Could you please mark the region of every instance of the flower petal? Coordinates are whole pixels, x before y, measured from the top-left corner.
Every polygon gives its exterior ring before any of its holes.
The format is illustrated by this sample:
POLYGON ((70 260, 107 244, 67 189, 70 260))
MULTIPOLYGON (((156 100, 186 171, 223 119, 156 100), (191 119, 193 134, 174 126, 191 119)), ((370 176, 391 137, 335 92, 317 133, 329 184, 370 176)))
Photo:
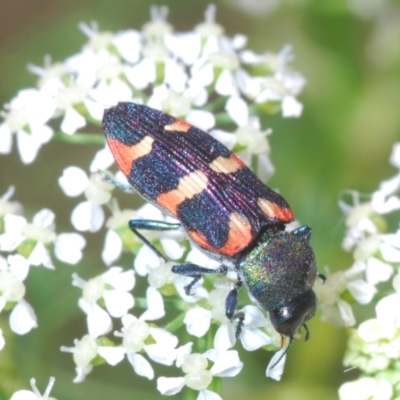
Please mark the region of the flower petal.
POLYGON ((282 348, 274 354, 274 355, 271 359, 266 370, 266 376, 273 379, 278 381, 281 379, 283 372, 286 359, 286 352, 287 348, 282 348), (275 363, 279 360, 278 364, 276 366, 275 363))
POLYGON ((185 381, 183 377, 171 378, 163 377, 161 377, 157 379, 157 388, 162 395, 170 396, 179 393, 185 385, 185 381))
POLYGON ((16 306, 12 311, 10 315, 10 327, 12 331, 20 335, 23 335, 27 333, 38 326, 37 323, 37 319, 34 311, 30 304, 23 299, 22 298, 16 306))
POLYGON ((161 295, 155 288, 150 286, 146 292, 147 303, 148 307, 146 311, 141 315, 140 320, 156 320, 161 318, 165 315, 164 304, 163 299, 161 295))
POLYGON ((197 337, 201 337, 206 334, 210 327, 212 315, 210 311, 205 309, 201 307, 195 307, 187 312, 184 321, 187 331, 192 335, 197 337))
POLYGON ((243 362, 240 361, 238 354, 238 352, 234 350, 230 350, 219 355, 213 366, 210 370, 214 376, 225 377, 233 377, 237 375, 241 371, 243 367, 243 362))
POLYGON ((151 365, 141 354, 135 353, 128 353, 127 357, 134 370, 137 375, 145 377, 150 380, 154 378, 154 371, 151 365))
POLYGON ((74 197, 78 196, 83 193, 89 182, 89 178, 84 170, 75 166, 71 166, 64 169, 62 176, 58 180, 59 185, 65 194, 70 197, 74 197))
POLYGON ((118 290, 106 290, 103 294, 103 296, 107 310, 111 316, 115 318, 119 318, 128 313, 129 309, 133 308, 134 304, 134 299, 131 293, 126 292, 118 290))
POLYGON ((102 260, 107 266, 111 265, 114 261, 118 259, 122 252, 123 248, 123 243, 121 238, 113 229, 109 229, 106 234, 102 254, 102 260))
POLYGON ((200 390, 198 395, 197 400, 222 400, 222 398, 216 393, 212 391, 208 390, 200 390))
POLYGON ((96 232, 100 229, 103 224, 104 220, 104 213, 103 209, 99 206, 92 203, 88 201, 85 201, 78 204, 74 209, 71 216, 71 222, 75 228, 79 231, 85 231, 96 232))
POLYGON ((85 238, 81 235, 73 232, 74 233, 63 233, 58 236, 55 242, 55 246, 54 250, 57 258, 62 261, 69 264, 75 265, 81 260, 82 256, 82 249, 86 246, 86 242, 85 238))
POLYGON ((123 360, 126 352, 126 349, 122 348, 123 347, 103 346, 99 346, 97 349, 98 354, 105 359, 107 363, 113 366, 117 365, 117 364, 123 360))

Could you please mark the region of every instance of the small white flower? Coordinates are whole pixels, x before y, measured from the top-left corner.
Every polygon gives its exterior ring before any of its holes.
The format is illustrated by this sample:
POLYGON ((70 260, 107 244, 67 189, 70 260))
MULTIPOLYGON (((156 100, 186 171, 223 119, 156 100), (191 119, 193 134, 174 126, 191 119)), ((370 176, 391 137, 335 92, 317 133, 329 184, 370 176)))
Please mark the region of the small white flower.
POLYGON ((36 266, 42 265, 47 268, 54 269, 47 246, 54 243, 57 239, 57 235, 54 231, 55 227, 54 221, 55 215, 50 209, 43 209, 35 214, 33 218, 32 223, 28 223, 24 217, 9 214, 4 217, 5 227, 5 232, 0 235, 0 250, 10 252, 15 250, 19 247, 20 253, 25 254, 30 264, 36 266), (35 244, 33 247, 32 242, 35 244))
MULTIPOLYGON (((45 125, 53 116, 56 108, 56 104, 53 98, 42 91, 35 89, 26 89, 20 91, 17 96, 7 105, 6 111, 3 115, 5 119, 4 123, 0 125, 2 138, 9 144, 10 134, 15 133, 17 137, 18 148, 22 161, 27 164, 34 161, 41 146, 49 141, 53 135, 53 131, 49 126, 45 125)), ((8 144, 3 149, 3 151, 12 150, 8 144)))
POLYGON ((115 77, 108 81, 102 80, 95 88, 91 90, 90 95, 95 101, 108 107, 115 105, 119 102, 124 101, 132 101, 132 91, 130 87, 123 81, 119 78, 115 77))
POLYGON ((163 286, 174 283, 178 277, 178 275, 173 273, 171 269, 174 264, 175 263, 171 262, 165 263, 164 260, 160 260, 159 266, 151 270, 148 275, 148 280, 150 285, 156 289, 162 288, 163 286))
POLYGON ((112 326, 110 315, 115 318, 123 317, 134 305, 134 299, 130 292, 133 288, 135 284, 134 274, 132 270, 125 271, 120 267, 112 267, 103 274, 86 282, 75 274, 73 276, 73 285, 83 289, 83 293, 82 297, 79 301, 79 305, 87 315, 87 319, 89 332, 92 336, 97 337, 109 332, 112 326), (96 304, 101 299, 103 300, 108 313, 96 304))
POLYGON ((59 183, 62 189, 67 196, 74 197, 84 193, 87 200, 80 203, 74 208, 71 217, 71 221, 75 228, 80 231, 86 231, 95 232, 99 230, 103 224, 104 220, 104 212, 101 206, 109 202, 111 198, 111 192, 114 186, 105 181, 101 175, 97 173, 93 173, 89 178, 83 170, 74 166, 64 169, 62 177, 59 178, 59 183))
POLYGON ((57 106, 60 111, 65 114, 60 126, 61 131, 69 135, 71 135, 81 128, 87 125, 84 117, 74 108, 83 104, 87 96, 87 91, 88 90, 73 82, 68 86, 64 86, 59 89, 56 95, 57 106))
POLYGON ((122 334, 117 335, 123 337, 123 345, 126 349, 128 353, 135 353, 143 349, 145 340, 146 340, 150 333, 149 325, 146 322, 136 318, 132 315, 128 314, 121 318, 122 325, 123 323, 122 334))
POLYGON ((44 58, 44 67, 36 66, 38 65, 28 64, 28 70, 32 73, 40 77, 37 83, 37 86, 42 89, 47 89, 49 87, 56 91, 59 88, 61 79, 67 72, 62 63, 52 63, 52 60, 50 56, 46 55, 44 58))
POLYGON ((81 340, 75 339, 74 342, 74 347, 71 348, 62 346, 60 351, 72 353, 74 361, 77 366, 76 369, 77 375, 74 380, 74 383, 82 382, 87 374, 91 373, 92 367, 91 362, 96 356, 98 352, 98 346, 95 338, 88 335, 84 335, 81 340))
POLYGON ((259 329, 261 327, 265 327, 266 323, 265 317, 260 309, 255 306, 249 305, 242 308, 245 315, 242 328, 240 337, 243 347, 248 351, 253 351, 262 347, 273 342, 269 336, 259 329))
POLYGON ((15 189, 13 186, 10 186, 6 192, 1 196, 0 201, 0 218, 8 214, 11 214, 18 215, 22 214, 22 206, 19 202, 15 201, 10 201, 11 197, 14 195, 15 189))
POLYGON ((176 347, 178 343, 178 338, 165 330, 160 328, 152 328, 150 327, 149 331, 151 335, 156 342, 155 344, 144 345, 144 349, 149 357, 154 361, 161 364, 166 365, 172 365, 176 359, 177 355, 177 351, 176 347))
POLYGON ((138 319, 132 315, 127 314, 121 319, 123 326, 121 333, 117 332, 116 335, 123 337, 123 346, 126 351, 128 360, 138 375, 147 377, 149 379, 154 379, 154 372, 149 362, 141 355, 137 353, 144 350, 149 358, 158 363, 171 366, 181 352, 177 347, 178 339, 170 333, 162 329, 150 327, 142 318, 138 319), (150 335, 155 342, 152 344, 146 344, 146 340, 150 335))
POLYGON ((50 397, 50 393, 53 386, 55 382, 55 378, 51 377, 49 380, 48 386, 42 396, 36 386, 36 381, 33 377, 30 381, 32 391, 26 390, 20 390, 14 393, 10 399, 11 400, 57 400, 53 397, 50 397))
POLYGON ((363 400, 367 399, 382 400, 388 400, 392 399, 393 389, 391 385, 387 380, 381 379, 377 379, 370 377, 363 377, 355 381, 349 382, 344 383, 339 389, 339 394, 340 400, 363 400))
POLYGON ((120 54, 124 59, 130 63, 134 64, 138 61, 140 57, 141 43, 141 36, 139 32, 135 30, 129 30, 125 31, 122 31, 115 34, 112 39, 112 44, 116 47, 120 54))
POLYGON ((23 257, 17 254, 8 256, 7 261, 0 256, 0 313, 6 305, 13 305, 9 321, 11 330, 19 335, 23 335, 31 331, 32 329, 37 327, 37 319, 34 311, 30 304, 24 300, 25 290, 25 286, 22 282, 27 277, 29 270, 29 262, 23 257))
MULTIPOLYGON (((23 283, 29 272, 29 264, 25 258, 19 255, 12 256, 9 256, 7 260, 0 258, 0 294, 1 292, 0 303, 4 305, 8 302, 17 302, 21 300, 25 294, 25 287, 23 283)), ((1 310, 4 307, 0 307, 1 310)))
POLYGON ((193 353, 186 356, 182 366, 182 370, 186 376, 172 378, 160 377, 157 381, 157 389, 164 395, 172 395, 181 391, 185 385, 192 389, 199 391, 198 399, 217 399, 220 397, 212 391, 206 390, 212 380, 213 376, 224 377, 234 377, 241 371, 243 364, 239 359, 237 351, 232 350, 219 353, 214 350, 210 350, 205 354, 193 353), (207 369, 208 365, 208 358, 214 363, 210 370, 207 369))
MULTIPOLYGON (((317 280, 314 287, 315 292, 321 304, 322 314, 322 320, 329 321, 338 326, 351 326, 355 324, 355 319, 350 305, 339 296, 347 289, 348 281, 346 274, 342 271, 338 271, 332 274, 330 273, 329 269, 326 269, 326 281, 324 282, 317 280)), ((353 288, 356 293, 357 286, 353 288)))
POLYGON ((393 177, 380 183, 380 188, 371 195, 371 202, 372 206, 377 213, 382 214, 386 214, 400 209, 400 200, 399 196, 394 194, 399 192, 400 188, 400 174, 398 174, 393 177))
POLYGON ((242 146, 245 146, 248 153, 253 154, 259 155, 263 153, 269 154, 270 148, 268 141, 266 138, 271 132, 272 130, 260 131, 260 121, 256 118, 251 118, 242 126, 235 131, 237 143, 242 146))

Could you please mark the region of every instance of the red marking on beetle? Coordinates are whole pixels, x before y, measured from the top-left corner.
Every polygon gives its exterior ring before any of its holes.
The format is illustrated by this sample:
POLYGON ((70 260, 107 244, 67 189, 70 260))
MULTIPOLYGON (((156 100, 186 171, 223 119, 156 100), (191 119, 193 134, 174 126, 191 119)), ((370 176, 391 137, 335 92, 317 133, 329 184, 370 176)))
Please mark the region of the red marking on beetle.
POLYGON ((177 216, 177 207, 185 200, 185 196, 178 190, 176 189, 169 192, 160 194, 157 198, 156 200, 157 204, 165 209, 170 212, 171 212, 172 215, 177 216))
POLYGON ((171 124, 169 124, 164 126, 164 130, 168 132, 172 132, 176 131, 178 132, 185 133, 189 131, 192 127, 192 125, 191 125, 186 122, 179 119, 175 119, 175 121, 171 124))
POLYGON ((106 136, 106 139, 108 144, 117 164, 120 169, 125 175, 129 175, 133 163, 139 158, 148 155, 152 150, 152 146, 155 138, 145 135, 142 140, 134 145, 130 146, 126 145, 122 143, 117 139, 106 136))
POLYGON ((217 248, 211 246, 208 240, 201 234, 195 231, 191 230, 187 232, 191 239, 200 246, 209 251, 230 256, 234 256, 250 244, 254 238, 251 232, 251 226, 247 218, 237 213, 232 213, 229 224, 229 231, 228 238, 224 246, 217 248))

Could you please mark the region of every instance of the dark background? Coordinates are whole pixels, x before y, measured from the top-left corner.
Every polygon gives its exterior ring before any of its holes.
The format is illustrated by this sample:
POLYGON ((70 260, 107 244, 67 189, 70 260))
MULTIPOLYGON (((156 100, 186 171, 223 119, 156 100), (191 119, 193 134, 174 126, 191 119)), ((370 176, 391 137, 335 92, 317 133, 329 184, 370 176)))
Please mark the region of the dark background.
MULTIPOLYGON (((347 1, 324 2, 314 1, 282 1, 273 12, 251 15, 233 6, 235 1, 216 1, 218 22, 225 27, 227 34, 244 33, 250 38, 248 47, 257 51, 278 51, 287 43, 293 44, 296 57, 293 66, 304 75, 308 83, 299 100, 306 106, 301 119, 282 119, 279 115, 266 118, 263 125, 273 127, 274 134, 270 138, 273 162, 277 171, 268 185, 278 188, 294 209, 297 219, 313 228, 313 244, 321 272, 327 264, 332 270, 349 268, 353 259, 340 248, 345 228, 337 203, 342 191, 349 188, 365 193, 373 192, 380 182, 395 173, 388 161, 393 143, 400 139, 400 8, 388 2, 384 9, 366 19, 350 11, 347 1)), ((57 265, 56 273, 39 268, 32 271, 26 283, 28 290, 27 299, 36 309, 40 327, 23 338, 6 334, 7 345, 0 354, 0 399, 7 399, 14 390, 28 387, 29 378, 35 376, 42 391, 50 375, 55 375, 56 383, 52 395, 60 399, 130 399, 145 394, 155 399, 163 397, 155 390, 156 383, 137 377, 126 361, 114 368, 107 366, 96 368, 83 384, 73 385, 74 369, 71 356, 58 351, 61 345, 72 345, 72 339, 85 334, 85 323, 75 304, 80 292, 70 286, 70 275, 74 271, 87 278, 103 272, 100 256, 102 240, 88 235, 88 250, 80 267, 57 265)), ((78 22, 98 21, 101 30, 140 29, 149 18, 150 4, 166 4, 170 10, 169 20, 178 32, 190 30, 201 21, 208 1, 146 1, 128 0, 110 1, 100 0, 71 1, 51 0, 0 0, 0 104, 9 101, 21 89, 34 86, 37 79, 25 70, 28 63, 43 66, 43 58, 47 53, 57 62, 79 51, 87 39, 77 27, 78 22)), ((308 343, 296 340, 289 353, 284 376, 279 383, 264 378, 269 353, 259 351, 252 353, 240 352, 245 366, 238 378, 225 380, 224 399, 287 399, 335 399, 340 382, 356 378, 357 372, 345 373, 341 363, 345 346, 345 332, 320 321, 317 315, 309 324, 312 335, 308 343)), ((50 142, 42 148, 36 161, 28 166, 22 164, 14 147, 12 154, 0 157, 0 193, 4 193, 11 184, 16 186, 15 198, 24 204, 26 217, 45 207, 55 210, 57 215, 57 231, 72 231, 68 216, 78 200, 64 198, 56 181, 67 165, 78 165, 87 168, 97 147, 93 146, 80 147, 50 142)), ((4 330, 9 324, 3 314, 0 323, 4 330)), ((123 205, 133 207, 125 196, 121 201, 123 205)), ((158 373, 167 374, 169 370, 161 369, 158 373)))

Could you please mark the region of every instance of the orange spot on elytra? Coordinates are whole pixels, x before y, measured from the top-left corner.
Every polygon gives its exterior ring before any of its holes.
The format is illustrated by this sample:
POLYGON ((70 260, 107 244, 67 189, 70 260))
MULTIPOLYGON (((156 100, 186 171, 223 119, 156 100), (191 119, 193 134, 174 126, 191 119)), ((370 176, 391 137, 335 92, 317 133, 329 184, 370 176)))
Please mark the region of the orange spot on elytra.
POLYGON ((164 126, 164 130, 168 132, 171 132, 175 131, 185 133, 189 131, 189 130, 192 126, 186 122, 179 119, 175 119, 175 121, 171 124, 166 125, 164 126))
POLYGON ((185 197, 183 193, 176 189, 165 193, 163 193, 158 196, 156 200, 157 204, 170 212, 171 212, 172 215, 177 216, 177 208, 185 199, 185 197))
POLYGON ((258 198, 257 203, 261 210, 267 217, 272 218, 276 218, 284 222, 289 222, 295 220, 291 208, 283 208, 275 203, 262 198, 258 198))
POLYGON ((238 213, 234 212, 230 217, 228 238, 224 246, 217 248, 213 247, 203 235, 193 230, 189 230, 188 233, 191 239, 201 247, 209 251, 229 256, 233 256, 235 255, 249 245, 253 239, 253 237, 250 224, 246 217, 238 213))
POLYGON ((129 175, 133 163, 139 158, 147 155, 151 153, 153 145, 154 139, 155 138, 145 135, 141 141, 131 146, 123 144, 117 139, 107 137, 107 142, 112 153, 119 168, 125 175, 129 175))

